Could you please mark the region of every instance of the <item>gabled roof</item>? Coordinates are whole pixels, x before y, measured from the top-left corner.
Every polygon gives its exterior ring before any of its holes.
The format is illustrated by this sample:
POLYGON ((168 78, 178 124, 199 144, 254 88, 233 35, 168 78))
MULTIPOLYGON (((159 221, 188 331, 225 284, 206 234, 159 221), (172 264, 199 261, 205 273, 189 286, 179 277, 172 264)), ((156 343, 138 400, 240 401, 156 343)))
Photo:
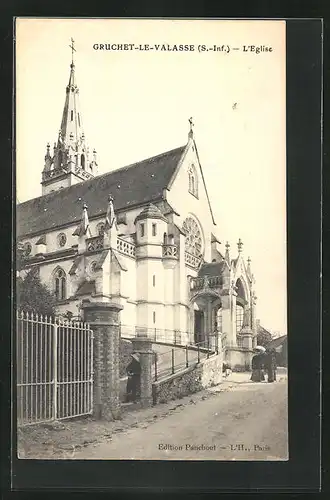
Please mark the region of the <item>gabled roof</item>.
POLYGON ((87 204, 89 218, 100 216, 106 213, 109 193, 114 197, 114 209, 118 211, 163 198, 163 191, 167 187, 186 147, 185 145, 175 149, 139 162, 107 173, 94 178, 25 202, 17 205, 17 236, 21 237, 51 230, 66 224, 79 223, 81 216, 83 202, 87 204))
MULTIPOLYGON (((196 143, 192 135, 189 139, 188 144, 184 147, 181 161, 184 161, 183 160, 191 145, 194 147, 199 166, 206 195, 211 215, 212 219, 214 225, 216 225, 208 193, 204 176, 203 171, 200 160, 196 143)), ((170 183, 169 184, 169 189, 174 182, 174 181, 177 174, 180 169, 181 164, 178 164, 173 173, 173 175, 170 183)))
POLYGON ((267 348, 272 348, 276 349, 277 348, 284 344, 286 341, 287 343, 287 337, 288 336, 284 335, 283 336, 276 338, 272 340, 267 344, 267 348))

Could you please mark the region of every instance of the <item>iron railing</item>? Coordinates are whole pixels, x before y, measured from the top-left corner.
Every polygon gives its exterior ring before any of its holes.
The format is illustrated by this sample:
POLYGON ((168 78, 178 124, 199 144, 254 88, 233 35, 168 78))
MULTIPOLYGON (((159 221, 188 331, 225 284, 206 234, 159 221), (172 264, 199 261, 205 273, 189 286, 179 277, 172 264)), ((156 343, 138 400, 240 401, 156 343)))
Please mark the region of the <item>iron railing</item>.
POLYGON ((16 348, 17 417, 18 425, 23 425, 73 417, 92 413, 93 399, 93 333, 88 324, 80 322, 65 321, 59 318, 52 318, 31 313, 17 312, 16 348))
POLYGON ((192 332, 177 330, 154 328, 142 326, 120 324, 121 333, 121 337, 128 339, 140 336, 146 337, 156 343, 169 344, 176 346, 192 346, 203 345, 206 349, 207 345, 210 349, 219 350, 219 338, 222 334, 213 332, 208 335, 204 335, 205 340, 201 341, 200 336, 192 332))
POLYGON ((191 366, 195 366, 200 363, 202 359, 208 358, 217 353, 216 349, 210 347, 207 341, 191 346, 186 345, 184 348, 173 348, 161 353, 157 353, 154 360, 154 382, 179 372, 191 366))

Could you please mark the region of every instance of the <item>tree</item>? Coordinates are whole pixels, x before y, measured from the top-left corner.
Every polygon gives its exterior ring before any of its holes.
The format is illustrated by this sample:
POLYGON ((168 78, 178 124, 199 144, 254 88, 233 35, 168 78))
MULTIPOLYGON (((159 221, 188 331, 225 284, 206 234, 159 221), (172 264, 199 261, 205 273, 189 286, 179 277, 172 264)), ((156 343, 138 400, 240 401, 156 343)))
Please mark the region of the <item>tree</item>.
POLYGON ((27 312, 32 312, 45 315, 50 315, 52 316, 56 314, 56 297, 41 281, 39 276, 34 269, 31 269, 23 280, 20 276, 17 279, 17 302, 18 308, 27 312))
POLYGON ((261 326, 258 327, 257 338, 257 344, 261 346, 267 346, 267 345, 272 339, 272 334, 267 330, 261 326))

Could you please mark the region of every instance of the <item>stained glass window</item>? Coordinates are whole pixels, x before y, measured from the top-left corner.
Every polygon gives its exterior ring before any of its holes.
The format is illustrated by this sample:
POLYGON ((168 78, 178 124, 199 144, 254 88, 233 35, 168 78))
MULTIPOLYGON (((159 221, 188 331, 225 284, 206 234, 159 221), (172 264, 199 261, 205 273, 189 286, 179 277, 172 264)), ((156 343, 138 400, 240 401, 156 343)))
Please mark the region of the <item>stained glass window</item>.
POLYGON ((57 300, 65 300, 66 298, 66 276, 64 271, 60 268, 56 271, 55 276, 55 293, 57 300))
POLYGON ((188 170, 189 182, 189 192, 195 196, 198 197, 198 185, 197 174, 196 169, 194 165, 191 165, 188 170))
POLYGON ((104 233, 105 227, 105 223, 103 222, 101 222, 97 224, 96 229, 99 236, 102 236, 104 233))
POLYGON ((185 246, 185 250, 189 253, 197 257, 201 257, 203 254, 203 245, 202 234, 198 224, 193 217, 187 217, 183 224, 183 228, 186 233, 185 246))
POLYGON ((66 243, 67 239, 65 234, 64 233, 60 233, 57 237, 57 240, 60 247, 64 247, 66 243))
POLYGON ((241 332, 243 326, 244 312, 244 308, 240 305, 237 304, 236 307, 236 332, 239 333, 241 332))

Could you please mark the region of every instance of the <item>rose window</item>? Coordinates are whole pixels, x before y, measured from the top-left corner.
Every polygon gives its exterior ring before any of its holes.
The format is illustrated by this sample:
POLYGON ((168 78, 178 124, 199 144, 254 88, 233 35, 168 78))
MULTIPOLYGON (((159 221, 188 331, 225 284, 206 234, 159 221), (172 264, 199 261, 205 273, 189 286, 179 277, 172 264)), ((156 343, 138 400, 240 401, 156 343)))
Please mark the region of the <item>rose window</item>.
POLYGON ((185 250, 189 253, 197 257, 201 257, 203 253, 203 247, 202 234, 198 224, 192 217, 188 217, 183 224, 183 228, 186 233, 185 246, 185 250))

